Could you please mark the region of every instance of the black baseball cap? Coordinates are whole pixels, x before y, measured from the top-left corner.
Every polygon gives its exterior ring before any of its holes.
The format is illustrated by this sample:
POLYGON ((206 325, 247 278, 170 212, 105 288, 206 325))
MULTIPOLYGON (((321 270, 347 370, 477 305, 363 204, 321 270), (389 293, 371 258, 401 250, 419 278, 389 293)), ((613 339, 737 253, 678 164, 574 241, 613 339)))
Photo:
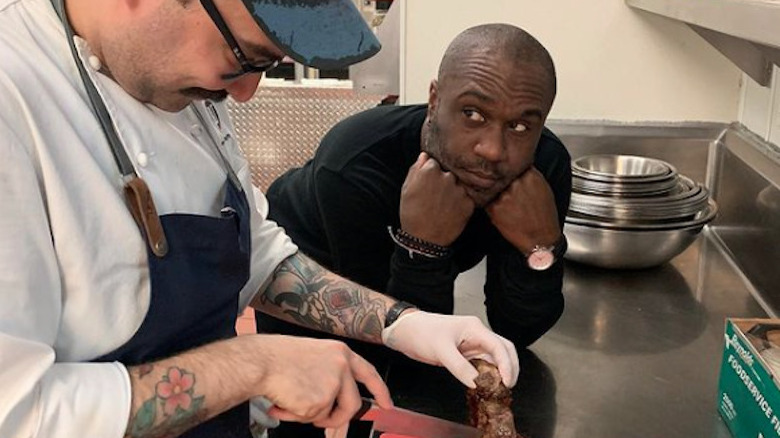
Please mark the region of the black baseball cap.
POLYGON ((247 8, 266 35, 288 56, 305 65, 320 69, 338 69, 362 61, 376 54, 380 50, 381 45, 354 4, 352 0, 242 0, 247 8))

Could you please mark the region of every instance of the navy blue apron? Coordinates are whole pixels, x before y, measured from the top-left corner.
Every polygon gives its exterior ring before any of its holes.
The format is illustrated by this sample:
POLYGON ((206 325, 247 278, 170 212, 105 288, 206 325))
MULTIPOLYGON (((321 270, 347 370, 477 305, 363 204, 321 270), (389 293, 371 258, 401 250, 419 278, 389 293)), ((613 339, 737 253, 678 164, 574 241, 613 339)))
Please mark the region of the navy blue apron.
MULTIPOLYGON (((235 336, 239 293, 249 278, 250 243, 249 234, 249 207, 243 193, 228 180, 222 217, 212 217, 182 214, 162 215, 160 219, 168 242, 168 253, 160 259, 148 249, 151 289, 151 298, 148 312, 140 328, 126 344, 95 361, 118 361, 128 366, 154 361, 210 342, 235 336)), ((242 404, 184 433, 181 437, 192 438, 250 438, 248 402, 242 404)))

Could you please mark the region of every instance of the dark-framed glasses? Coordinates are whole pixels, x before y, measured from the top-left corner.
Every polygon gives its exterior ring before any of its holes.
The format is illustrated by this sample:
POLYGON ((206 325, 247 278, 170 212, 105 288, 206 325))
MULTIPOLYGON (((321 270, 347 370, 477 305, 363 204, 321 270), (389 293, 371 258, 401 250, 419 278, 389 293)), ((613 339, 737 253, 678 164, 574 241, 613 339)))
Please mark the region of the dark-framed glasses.
POLYGON ((218 29, 236 58, 240 66, 240 71, 222 75, 221 78, 226 81, 235 79, 246 74, 255 73, 261 74, 276 67, 281 62, 277 59, 272 59, 260 64, 252 64, 241 49, 232 33, 212 0, 199 0, 211 19, 218 29))

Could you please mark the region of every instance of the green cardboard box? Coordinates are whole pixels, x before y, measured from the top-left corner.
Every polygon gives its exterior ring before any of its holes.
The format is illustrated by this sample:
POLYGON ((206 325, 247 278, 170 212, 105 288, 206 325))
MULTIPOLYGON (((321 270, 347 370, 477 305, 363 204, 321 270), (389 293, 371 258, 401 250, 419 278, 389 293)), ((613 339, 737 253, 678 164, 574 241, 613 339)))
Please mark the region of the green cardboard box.
POLYGON ((734 438, 780 438, 780 390, 770 364, 759 352, 773 345, 767 337, 768 332, 780 336, 780 319, 727 319, 726 324, 724 353, 720 371, 718 409, 734 438))

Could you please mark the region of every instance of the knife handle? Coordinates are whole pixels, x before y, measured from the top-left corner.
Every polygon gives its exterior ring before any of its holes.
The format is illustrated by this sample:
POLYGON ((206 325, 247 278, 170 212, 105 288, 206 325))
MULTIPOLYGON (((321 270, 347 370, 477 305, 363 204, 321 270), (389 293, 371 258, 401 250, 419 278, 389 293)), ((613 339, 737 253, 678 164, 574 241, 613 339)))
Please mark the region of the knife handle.
POLYGON ((354 420, 372 421, 375 419, 375 415, 373 414, 372 407, 375 407, 373 400, 365 397, 361 398, 362 403, 360 408, 356 414, 353 417, 354 420))

